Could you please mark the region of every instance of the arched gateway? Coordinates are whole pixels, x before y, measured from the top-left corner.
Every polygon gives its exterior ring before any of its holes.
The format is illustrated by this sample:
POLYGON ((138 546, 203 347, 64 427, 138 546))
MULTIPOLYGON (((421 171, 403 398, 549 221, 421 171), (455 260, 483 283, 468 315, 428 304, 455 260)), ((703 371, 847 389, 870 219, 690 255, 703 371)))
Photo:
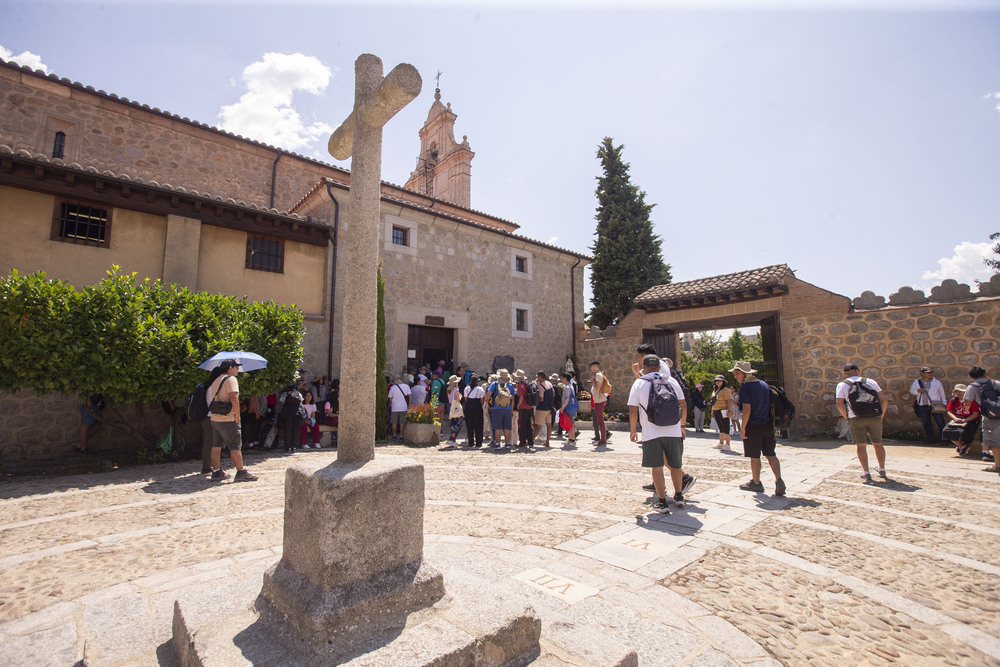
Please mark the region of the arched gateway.
POLYGON ((617 390, 612 396, 610 411, 624 411, 636 348, 642 342, 654 343, 659 354, 679 362, 679 335, 686 332, 760 326, 765 362, 759 375, 766 381, 784 386, 798 411, 791 437, 831 433, 837 418, 834 391, 846 362, 856 363, 885 389, 890 402, 885 425, 890 430, 913 430, 920 427, 910 408, 909 386, 922 366, 933 366, 948 391, 956 383, 968 381, 968 367, 978 364, 996 375, 1000 361, 1000 275, 979 286, 978 292, 948 279, 925 296, 923 292, 904 286, 887 300, 868 292, 853 300, 798 279, 785 263, 745 271, 653 287, 634 299, 635 309, 616 326, 603 331, 590 328, 579 342, 578 356, 583 363, 599 359, 617 390))

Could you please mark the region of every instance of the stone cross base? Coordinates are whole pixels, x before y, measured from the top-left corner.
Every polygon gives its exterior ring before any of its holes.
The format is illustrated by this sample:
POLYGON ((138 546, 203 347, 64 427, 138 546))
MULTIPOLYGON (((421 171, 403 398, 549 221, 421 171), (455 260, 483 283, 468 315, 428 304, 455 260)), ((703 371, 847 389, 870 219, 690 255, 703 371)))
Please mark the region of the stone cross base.
POLYGON ((465 594, 463 599, 445 595, 443 574, 423 560, 424 467, 406 458, 385 456, 363 463, 335 463, 319 469, 319 463, 294 465, 286 471, 283 553, 281 559, 264 574, 262 589, 233 591, 233 595, 209 600, 195 590, 179 599, 175 605, 173 641, 182 665, 320 665, 348 663, 358 665, 515 665, 525 656, 538 654, 541 622, 529 605, 501 602, 502 592, 465 594))

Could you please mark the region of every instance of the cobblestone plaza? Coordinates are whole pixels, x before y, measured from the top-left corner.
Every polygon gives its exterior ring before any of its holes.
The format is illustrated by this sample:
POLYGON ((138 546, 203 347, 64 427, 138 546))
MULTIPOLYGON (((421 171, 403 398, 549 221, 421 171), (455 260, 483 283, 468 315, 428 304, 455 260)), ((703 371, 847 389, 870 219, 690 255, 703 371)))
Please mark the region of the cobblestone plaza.
MULTIPOLYGON (((740 492, 750 466, 740 455, 718 452, 711 434, 688 434, 684 469, 698 476, 687 507, 662 516, 653 512, 637 447, 616 431, 609 449, 567 448, 556 439, 553 448, 521 453, 381 447, 376 452, 410 456, 426 466, 425 555, 444 571, 447 584, 482 578, 530 601, 543 620, 541 665, 607 665, 634 649, 641 665, 1000 664, 999 529, 994 522, 998 476, 982 472, 978 461, 956 459, 951 448, 926 448, 887 443, 889 481, 862 482, 852 447, 828 441, 779 445, 788 498, 771 497, 773 480, 764 474, 767 495, 740 492)), ((281 554, 285 470, 290 464, 326 465, 336 454, 328 449, 288 456, 249 454, 247 460, 260 482, 211 484, 188 463, 138 467, 88 475, 14 478, 0 485, 0 663, 28 665, 130 665, 175 664, 169 641, 174 600, 243 585, 259 589, 263 571, 281 554)))

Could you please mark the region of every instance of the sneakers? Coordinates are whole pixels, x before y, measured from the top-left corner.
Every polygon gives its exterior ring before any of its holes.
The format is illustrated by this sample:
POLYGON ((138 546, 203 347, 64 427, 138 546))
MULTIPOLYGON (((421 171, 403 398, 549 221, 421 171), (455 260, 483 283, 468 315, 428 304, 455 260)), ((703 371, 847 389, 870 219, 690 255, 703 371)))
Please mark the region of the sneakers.
POLYGON ((956 448, 956 452, 960 457, 964 457, 967 454, 971 447, 971 445, 967 445, 963 444, 956 448))
POLYGON ((642 488, 644 490, 655 490, 655 485, 651 483, 649 484, 643 485, 642 488))
POLYGON ((244 482, 257 481, 258 477, 251 474, 245 467, 244 469, 238 470, 235 475, 234 482, 244 482))
POLYGON ((786 490, 786 486, 782 479, 778 478, 780 479, 776 480, 775 495, 781 497, 785 496, 786 490))
POLYGON ((220 469, 212 472, 211 477, 211 481, 221 481, 230 478, 229 474, 220 469))
POLYGON ((691 475, 685 473, 683 477, 682 485, 681 494, 687 494, 692 486, 697 480, 697 476, 691 475))
POLYGON ((661 498, 656 501, 655 508, 658 512, 665 514, 670 514, 668 504, 665 498, 661 498))
POLYGON ((756 482, 752 481, 739 485, 739 487, 741 490, 761 493, 765 491, 762 482, 756 482))
POLYGON ((673 501, 676 507, 681 508, 685 507, 686 504, 683 493, 678 492, 673 495, 673 501))
POLYGON ((732 451, 731 447, 728 443, 724 443, 720 448, 721 451, 727 452, 732 451))
POLYGON ((876 470, 878 474, 882 479, 887 479, 887 474, 885 469, 884 468, 880 468, 876 470))
POLYGON ((310 449, 310 445, 307 443, 302 443, 301 446, 302 449, 310 449))
POLYGON ((860 477, 864 480, 868 481, 872 479, 871 475, 869 471, 865 471, 860 474, 860 477))

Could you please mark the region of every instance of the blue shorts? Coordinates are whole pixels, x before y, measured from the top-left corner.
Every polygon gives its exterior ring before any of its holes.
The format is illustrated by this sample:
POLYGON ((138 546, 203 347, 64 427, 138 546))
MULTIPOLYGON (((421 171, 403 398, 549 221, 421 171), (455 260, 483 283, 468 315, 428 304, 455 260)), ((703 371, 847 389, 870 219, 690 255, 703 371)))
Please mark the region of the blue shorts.
POLYGON ((491 420, 491 426, 493 430, 510 431, 512 427, 512 411, 509 409, 505 409, 494 407, 493 410, 491 420))
MULTIPOLYGON (((99 419, 96 419, 81 405, 79 409, 81 416, 81 421, 83 425, 97 425, 101 423, 99 419)), ((97 412, 95 409, 95 413, 97 412)))

